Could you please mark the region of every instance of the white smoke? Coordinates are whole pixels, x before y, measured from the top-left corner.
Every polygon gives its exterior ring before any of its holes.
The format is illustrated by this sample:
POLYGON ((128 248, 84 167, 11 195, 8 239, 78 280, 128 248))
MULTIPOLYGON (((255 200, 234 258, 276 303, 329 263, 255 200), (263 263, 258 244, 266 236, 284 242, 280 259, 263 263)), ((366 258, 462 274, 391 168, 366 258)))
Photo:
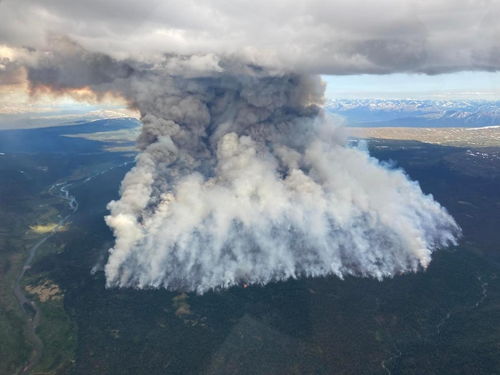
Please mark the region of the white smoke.
POLYGON ((169 70, 157 68, 133 74, 115 84, 142 114, 143 128, 139 141, 141 149, 136 165, 127 175, 122 183, 120 200, 109 203, 110 214, 105 220, 114 231, 116 242, 105 269, 108 286, 179 289, 201 293, 242 283, 259 284, 303 276, 354 275, 382 278, 427 267, 436 248, 455 243, 459 230, 452 217, 431 196, 423 194, 418 183, 409 180, 403 171, 388 169, 360 149, 347 146, 342 129, 320 110, 324 86, 318 77, 266 71, 259 68, 211 58, 181 60, 177 58, 168 59, 169 70))

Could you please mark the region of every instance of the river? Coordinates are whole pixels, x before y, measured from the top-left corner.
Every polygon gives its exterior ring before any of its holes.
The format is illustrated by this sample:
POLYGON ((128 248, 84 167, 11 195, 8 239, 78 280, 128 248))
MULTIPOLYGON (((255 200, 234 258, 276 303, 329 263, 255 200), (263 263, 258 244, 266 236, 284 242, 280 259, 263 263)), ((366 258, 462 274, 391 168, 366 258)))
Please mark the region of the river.
POLYGON ((36 303, 28 298, 23 289, 21 282, 27 270, 30 268, 38 250, 46 241, 56 233, 59 228, 66 224, 71 217, 77 212, 79 205, 75 197, 70 193, 69 188, 78 183, 85 184, 97 177, 115 168, 124 167, 132 162, 125 162, 118 165, 113 166, 103 170, 95 174, 75 182, 69 182, 65 181, 56 183, 52 185, 48 188, 49 193, 67 202, 70 213, 60 219, 55 228, 48 234, 39 240, 29 249, 27 257, 13 287, 13 292, 21 308, 27 319, 27 324, 25 334, 30 343, 34 346, 27 364, 17 373, 21 375, 28 374, 31 369, 37 364, 41 357, 43 348, 43 343, 36 331, 41 319, 41 313, 40 309, 36 303))
POLYGON ((27 325, 25 329, 26 336, 33 346, 33 350, 31 354, 28 363, 21 369, 20 374, 27 374, 40 359, 43 348, 43 343, 37 334, 36 331, 41 319, 41 313, 38 305, 27 297, 22 287, 21 281, 24 276, 26 271, 30 268, 33 260, 39 248, 62 226, 66 223, 69 219, 78 209, 78 203, 75 197, 69 193, 68 187, 72 184, 65 182, 53 184, 49 189, 50 193, 66 201, 70 209, 70 213, 59 220, 56 227, 47 235, 36 242, 28 251, 28 256, 25 261, 21 270, 16 279, 13 289, 14 294, 22 310, 27 317, 27 325))

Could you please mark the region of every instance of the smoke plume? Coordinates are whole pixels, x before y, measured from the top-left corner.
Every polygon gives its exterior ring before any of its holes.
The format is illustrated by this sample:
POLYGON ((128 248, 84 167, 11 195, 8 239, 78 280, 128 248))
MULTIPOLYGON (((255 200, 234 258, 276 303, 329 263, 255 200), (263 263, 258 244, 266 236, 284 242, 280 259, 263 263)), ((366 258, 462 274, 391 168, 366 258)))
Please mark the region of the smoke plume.
POLYGON ((430 195, 423 194, 417 182, 412 181, 400 170, 388 168, 361 149, 348 145, 342 128, 322 111, 323 85, 320 78, 305 71, 258 65, 231 54, 172 54, 153 61, 119 60, 102 53, 90 52, 66 38, 53 38, 50 51, 25 50, 26 57, 5 73, 8 78, 22 66, 32 92, 49 91, 56 94, 84 88, 98 98, 108 94, 120 96, 140 112, 143 126, 138 142, 139 152, 135 165, 122 182, 120 199, 109 203, 110 214, 105 219, 117 238, 105 267, 107 287, 164 288, 202 293, 243 283, 260 284, 304 276, 349 275, 383 278, 428 267, 433 250, 455 243, 460 230, 453 219, 430 195))
MULTIPOLYGON (((266 69, 212 56, 167 57, 161 66, 106 69, 118 75, 96 86, 91 78, 87 77, 97 91, 112 88, 120 92, 141 112, 143 127, 138 143, 140 150, 135 166, 123 179, 120 199, 109 204, 110 213, 105 219, 117 238, 105 268, 107 286, 179 289, 201 293, 242 283, 259 284, 303 276, 352 275, 382 278, 427 267, 434 249, 454 243, 459 230, 452 217, 431 196, 423 194, 418 184, 408 179, 403 171, 387 168, 361 149, 347 145, 343 130, 321 110, 323 85, 319 77, 266 69)), ((41 71, 30 74, 43 83, 41 71)), ((103 75, 99 69, 91 69, 99 76, 103 75)))

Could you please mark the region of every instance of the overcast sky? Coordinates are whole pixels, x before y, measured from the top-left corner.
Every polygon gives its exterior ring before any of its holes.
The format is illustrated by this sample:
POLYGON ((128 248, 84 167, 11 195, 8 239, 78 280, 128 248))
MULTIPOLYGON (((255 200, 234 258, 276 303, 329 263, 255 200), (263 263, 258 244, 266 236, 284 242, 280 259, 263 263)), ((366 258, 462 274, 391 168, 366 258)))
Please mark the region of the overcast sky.
POLYGON ((499 0, 333 0, 235 0, 231 1, 215 0, 196 1, 192 0, 92 0, 80 1, 54 0, 2 0, 0 4, 0 43, 12 46, 26 46, 39 49, 50 48, 47 37, 54 34, 67 36, 90 50, 103 52, 116 57, 130 57, 136 59, 148 59, 166 53, 186 54, 211 53, 222 55, 234 55, 262 65, 271 65, 326 74, 417 72, 437 73, 464 70, 497 70, 500 66, 500 9, 499 0))

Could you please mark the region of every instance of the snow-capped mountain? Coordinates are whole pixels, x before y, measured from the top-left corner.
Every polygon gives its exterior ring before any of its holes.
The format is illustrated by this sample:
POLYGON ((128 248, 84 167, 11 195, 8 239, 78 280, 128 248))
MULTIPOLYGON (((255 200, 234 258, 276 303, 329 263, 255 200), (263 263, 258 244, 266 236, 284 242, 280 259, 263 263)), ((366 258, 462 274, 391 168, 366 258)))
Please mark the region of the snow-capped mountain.
POLYGON ((416 100, 352 99, 336 99, 327 101, 325 108, 330 112, 337 114, 345 118, 348 125, 355 126, 378 127, 395 127, 399 126, 410 127, 475 127, 500 125, 500 101, 476 101, 470 100, 450 101, 416 100))

